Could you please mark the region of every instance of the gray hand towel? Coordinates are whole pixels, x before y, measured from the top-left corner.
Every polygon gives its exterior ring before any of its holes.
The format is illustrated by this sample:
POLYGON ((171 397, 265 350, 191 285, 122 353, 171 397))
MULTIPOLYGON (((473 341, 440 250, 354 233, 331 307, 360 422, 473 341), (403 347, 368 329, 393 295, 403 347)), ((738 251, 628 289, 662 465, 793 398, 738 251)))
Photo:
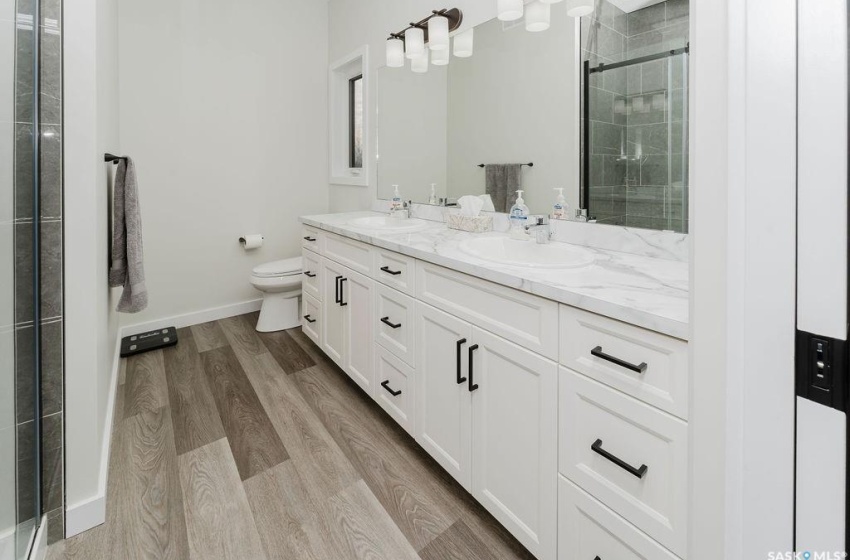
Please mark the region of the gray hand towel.
POLYGON ((515 199, 513 195, 516 190, 520 189, 521 177, 521 164, 487 164, 485 167, 485 193, 491 196, 494 208, 498 212, 509 212, 512 205, 515 199))
POLYGON ((127 313, 135 313, 146 309, 148 301, 143 262, 142 226, 137 183, 134 163, 129 157, 121 160, 116 171, 113 199, 112 265, 109 274, 109 284, 113 287, 123 286, 123 291, 117 306, 117 311, 127 313))

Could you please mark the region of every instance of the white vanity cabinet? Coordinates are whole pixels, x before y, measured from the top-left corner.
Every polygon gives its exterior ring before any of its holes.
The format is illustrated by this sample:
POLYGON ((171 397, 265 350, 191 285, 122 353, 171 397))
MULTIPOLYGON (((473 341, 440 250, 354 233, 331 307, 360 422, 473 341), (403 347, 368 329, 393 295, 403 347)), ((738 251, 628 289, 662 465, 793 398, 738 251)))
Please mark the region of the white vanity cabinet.
POLYGON ((686 342, 336 234, 309 230, 311 241, 305 239, 305 263, 319 261, 318 281, 305 294, 305 312, 313 321, 304 323, 304 331, 450 474, 537 558, 548 560, 672 560, 685 557, 687 542, 687 457, 688 379, 686 342))

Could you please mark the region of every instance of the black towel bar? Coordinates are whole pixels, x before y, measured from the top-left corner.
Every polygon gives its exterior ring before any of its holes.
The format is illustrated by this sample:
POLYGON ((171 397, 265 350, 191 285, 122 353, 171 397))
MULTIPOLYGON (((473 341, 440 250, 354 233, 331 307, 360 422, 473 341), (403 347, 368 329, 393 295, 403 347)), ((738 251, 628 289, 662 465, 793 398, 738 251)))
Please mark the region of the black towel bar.
POLYGON ((110 153, 105 153, 104 156, 104 161, 107 163, 112 163, 116 164, 120 162, 122 160, 126 160, 127 158, 123 156, 117 156, 110 153))
MULTIPOLYGON (((533 162, 530 162, 528 163, 521 164, 521 166, 526 166, 531 167, 535 166, 533 162)), ((478 164, 478 167, 482 168, 486 167, 486 164, 478 164)))

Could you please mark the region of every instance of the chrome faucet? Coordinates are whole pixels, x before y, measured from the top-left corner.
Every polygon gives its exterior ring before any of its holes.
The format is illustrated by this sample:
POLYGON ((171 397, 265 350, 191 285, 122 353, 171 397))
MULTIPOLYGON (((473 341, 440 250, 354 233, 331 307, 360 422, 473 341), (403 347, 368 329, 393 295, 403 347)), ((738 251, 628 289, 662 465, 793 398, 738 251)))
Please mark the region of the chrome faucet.
POLYGON ((540 215, 529 215, 526 221, 525 231, 529 234, 534 236, 538 244, 548 244, 550 241, 553 233, 551 229, 548 216, 540 215))

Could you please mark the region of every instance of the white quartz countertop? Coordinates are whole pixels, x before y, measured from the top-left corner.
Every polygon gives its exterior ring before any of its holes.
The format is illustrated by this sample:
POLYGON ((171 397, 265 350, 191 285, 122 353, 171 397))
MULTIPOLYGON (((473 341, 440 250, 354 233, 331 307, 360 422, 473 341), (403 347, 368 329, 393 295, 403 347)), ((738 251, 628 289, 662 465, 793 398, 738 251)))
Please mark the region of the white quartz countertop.
POLYGON ((444 223, 430 221, 427 228, 411 233, 394 233, 350 226, 349 222, 359 217, 383 215, 375 212, 351 212, 346 213, 306 216, 300 218, 304 224, 462 272, 486 280, 685 340, 688 336, 689 283, 688 263, 585 247, 596 256, 595 262, 587 267, 575 269, 540 269, 502 265, 473 257, 459 249, 461 241, 482 235, 508 237, 503 233, 474 234, 448 229, 444 223))

